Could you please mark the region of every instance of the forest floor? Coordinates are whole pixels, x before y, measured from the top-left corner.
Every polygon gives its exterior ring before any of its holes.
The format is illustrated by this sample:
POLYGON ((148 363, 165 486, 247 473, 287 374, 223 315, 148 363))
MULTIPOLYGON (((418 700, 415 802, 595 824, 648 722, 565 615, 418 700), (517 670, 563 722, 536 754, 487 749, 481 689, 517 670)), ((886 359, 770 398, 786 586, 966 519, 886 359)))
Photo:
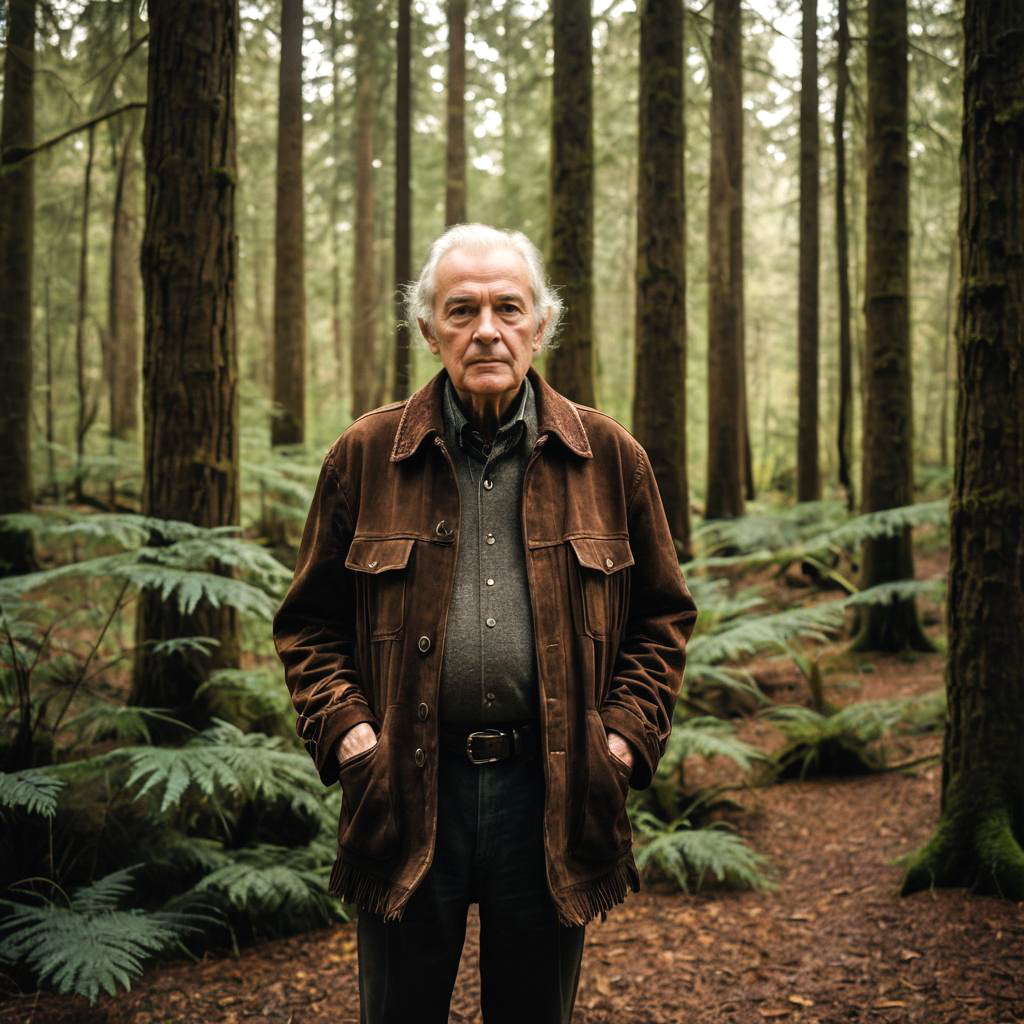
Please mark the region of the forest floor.
MULTIPOLYGON (((1024 906, 958 890, 927 892, 901 899, 899 859, 926 842, 937 819, 941 769, 936 757, 904 770, 850 778, 781 783, 748 790, 740 796, 745 811, 734 819, 745 840, 771 859, 777 892, 734 892, 711 889, 688 895, 648 887, 588 929, 574 1024, 716 1024, 889 1022, 893 1024, 1008 1024, 1024 1020, 1024 906)), ((154 965, 129 993, 103 998, 91 1009, 85 1000, 40 995, 0 1000, 0 1021, 39 1024, 216 1024, 256 1020, 287 1024, 353 1024, 359 1019, 354 924, 350 923, 244 949, 240 956, 154 965)), ((852 659, 836 644, 834 657, 859 683, 828 693, 840 702, 921 694, 942 685, 943 654, 852 659)), ((478 1022, 477 929, 472 919, 450 1016, 458 1024, 478 1022)), ((779 701, 805 700, 797 671, 766 662, 757 673, 779 701)), ((900 739, 894 761, 915 761, 940 752, 940 732, 900 739)), ((737 734, 765 750, 778 743, 778 734, 760 720, 746 719, 737 734)), ((942 571, 937 564, 918 568, 919 577, 942 571)), ((718 772, 715 764, 694 771, 718 772)))

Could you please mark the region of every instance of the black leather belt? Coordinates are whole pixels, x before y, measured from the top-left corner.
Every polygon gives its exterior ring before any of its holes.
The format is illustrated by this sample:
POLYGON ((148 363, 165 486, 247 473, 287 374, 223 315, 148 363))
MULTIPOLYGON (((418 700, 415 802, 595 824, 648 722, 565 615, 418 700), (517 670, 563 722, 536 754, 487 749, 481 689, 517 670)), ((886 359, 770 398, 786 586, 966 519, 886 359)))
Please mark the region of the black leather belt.
POLYGON ((440 737, 440 747, 443 752, 463 755, 473 764, 481 765, 500 761, 535 751, 538 747, 539 733, 536 724, 528 723, 521 726, 478 730, 467 733, 442 730, 440 737))

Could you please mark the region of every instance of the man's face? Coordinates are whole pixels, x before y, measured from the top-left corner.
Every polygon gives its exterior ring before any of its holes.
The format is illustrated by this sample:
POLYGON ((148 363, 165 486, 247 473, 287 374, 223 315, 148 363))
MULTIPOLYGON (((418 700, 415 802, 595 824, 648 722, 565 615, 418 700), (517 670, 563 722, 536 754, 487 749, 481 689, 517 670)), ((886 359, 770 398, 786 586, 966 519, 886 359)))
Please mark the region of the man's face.
POLYGON ((432 351, 439 355, 460 398, 514 397, 541 344, 542 322, 538 323, 525 261, 512 248, 500 247, 492 249, 454 249, 442 258, 436 269, 433 335, 429 334, 422 320, 420 326, 432 351))

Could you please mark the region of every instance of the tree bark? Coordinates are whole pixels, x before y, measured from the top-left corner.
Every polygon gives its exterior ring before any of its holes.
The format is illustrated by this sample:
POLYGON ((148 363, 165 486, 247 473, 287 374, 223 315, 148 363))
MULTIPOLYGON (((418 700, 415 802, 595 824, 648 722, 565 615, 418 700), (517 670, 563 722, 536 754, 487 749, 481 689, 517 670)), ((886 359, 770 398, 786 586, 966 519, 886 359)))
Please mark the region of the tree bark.
POLYGON ((394 268, 395 302, 395 333, 394 366, 392 398, 397 401, 406 398, 410 394, 411 374, 410 326, 406 322, 401 287, 409 282, 412 275, 411 224, 411 0, 399 0, 396 45, 397 77, 396 86, 395 189, 394 268))
POLYGON ((573 400, 592 406, 595 402, 592 327, 593 200, 592 71, 591 14, 589 0, 562 0, 553 6, 553 30, 552 127, 550 166, 548 271, 554 285, 559 288, 566 305, 560 343, 547 355, 546 378, 555 388, 573 400))
POLYGON ((635 357, 633 431, 649 455, 673 536, 682 554, 690 555, 690 523, 686 454, 686 281, 685 266, 684 93, 683 0, 644 0, 640 16, 640 64, 635 357))
POLYGON ((1018 900, 1024 899, 1024 760, 1019 756, 1024 710, 1020 697, 1024 656, 1024 361, 1024 114, 1019 83, 1024 80, 1024 9, 1014 0, 967 0, 964 15, 965 40, 960 223, 961 284, 958 317, 959 386, 956 417, 955 480, 951 506, 951 557, 949 570, 947 692, 949 713, 944 753, 942 814, 935 834, 911 865, 904 882, 904 893, 934 886, 964 886, 1018 900))
POLYGON ((89 228, 91 197, 91 182, 95 148, 95 125, 87 129, 87 156, 84 174, 80 237, 75 340, 75 354, 77 409, 75 439, 76 445, 76 469, 74 483, 74 499, 80 503, 84 497, 84 472, 85 440, 96 414, 97 401, 88 384, 86 366, 86 346, 85 329, 88 305, 88 282, 89 228))
POLYGON ((339 396, 343 389, 345 356, 342 323, 342 248, 339 224, 341 217, 342 166, 345 159, 342 135, 341 82, 340 78, 342 35, 338 13, 339 0, 332 0, 330 36, 331 42, 331 78, 332 88, 331 111, 331 141, 333 164, 333 183, 329 197, 331 252, 331 309, 332 349, 334 361, 334 382, 339 396))
MULTIPOLYGON (((868 513, 913 503, 911 385, 908 270, 909 234, 909 166, 907 120, 908 45, 906 0, 868 0, 868 88, 865 307, 865 389, 863 443, 862 510, 868 513)), ((932 649, 920 626, 914 600, 904 600, 867 607, 861 616, 855 647, 860 650, 932 649)), ((866 587, 914 577, 910 529, 893 536, 871 539, 862 546, 862 585, 866 587)))
MULTIPOLYGON (((24 159, 17 168, 7 169, 0 184, 0 371, 6 391, 0 415, 0 427, 4 442, 0 447, 0 515, 31 511, 32 487, 30 448, 32 377, 32 274, 34 239, 34 161, 24 159)), ((8 6, 2 118, 0 122, 0 162, 6 166, 34 145, 35 0, 11 0, 8 6)), ((36 568, 32 537, 27 531, 1 530, 0 535, 0 575, 24 573, 36 568)))
POLYGON ((271 421, 271 442, 273 446, 300 445, 304 442, 306 345, 305 330, 303 154, 302 58, 303 0, 282 0, 276 190, 274 306, 274 380, 273 397, 276 408, 271 421))
POLYGON ((139 334, 138 329, 138 280, 139 266, 137 171, 135 148, 137 144, 138 118, 134 112, 124 115, 125 127, 115 166, 115 184, 109 266, 107 353, 107 366, 110 432, 114 438, 127 439, 137 429, 138 369, 139 334))
POLYGON ((352 317, 350 337, 351 416, 355 418, 372 408, 377 381, 376 340, 376 256, 374 212, 375 190, 373 161, 377 92, 374 55, 373 4, 368 0, 361 0, 355 9, 356 85, 356 209, 354 243, 352 317))
POLYGON ((742 103, 741 18, 739 0, 714 0, 710 69, 711 95, 711 157, 708 212, 708 443, 705 518, 736 518, 744 513, 745 444, 743 326, 742 197, 742 103))
POLYGON ((465 126, 465 90, 466 76, 465 45, 467 0, 447 0, 448 59, 447 100, 446 108, 447 126, 445 208, 445 224, 449 225, 465 222, 467 218, 467 188, 465 126))
POLYGON ((820 151, 818 121, 819 104, 817 38, 817 0, 802 0, 802 14, 800 122, 799 235, 798 338, 798 432, 797 455, 797 500, 801 502, 821 500, 818 435, 819 341, 819 176, 820 151))
POLYGON ((846 98, 849 81, 848 58, 850 43, 847 0, 838 0, 837 19, 836 95, 833 128, 836 179, 835 188, 835 212, 839 330, 838 334, 839 356, 839 402, 837 435, 839 484, 846 489, 848 511, 855 509, 855 497, 851 466, 853 397, 851 320, 851 304, 849 274, 849 246, 847 225, 845 123, 846 98))
MULTIPOLYGON (((239 523, 239 469, 238 386, 235 293, 237 271, 235 85, 239 22, 236 0, 150 0, 148 99, 144 133, 147 212, 142 252, 145 306, 144 373, 144 514, 212 527, 239 523)), ((194 696, 197 687, 212 666, 238 664, 237 614, 234 609, 202 606, 185 616, 157 593, 147 589, 141 596, 138 618, 138 648, 131 700, 137 705, 170 707, 174 716, 195 727, 206 723, 207 711, 194 696), (212 636, 220 646, 211 658, 153 655, 152 641, 188 635, 212 636)))

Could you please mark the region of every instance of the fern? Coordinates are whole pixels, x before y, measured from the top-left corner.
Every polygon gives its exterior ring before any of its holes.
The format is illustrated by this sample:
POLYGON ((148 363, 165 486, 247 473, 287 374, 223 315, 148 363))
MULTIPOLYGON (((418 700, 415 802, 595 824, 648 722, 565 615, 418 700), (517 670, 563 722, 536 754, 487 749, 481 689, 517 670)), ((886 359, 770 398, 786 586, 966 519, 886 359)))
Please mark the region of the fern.
POLYGON ((134 796, 140 800, 148 794, 163 794, 155 813, 162 817, 191 791, 215 801, 225 793, 238 800, 268 802, 281 798, 309 817, 315 817, 322 802, 322 787, 306 754, 283 749, 283 740, 256 733, 245 733, 229 723, 217 720, 214 725, 198 734, 181 747, 123 747, 93 760, 94 764, 127 762, 130 770, 126 786, 140 785, 134 796))
POLYGON ((918 580, 914 579, 894 581, 876 585, 849 595, 844 600, 845 606, 864 606, 883 605, 914 598, 925 597, 934 600, 941 600, 945 597, 946 584, 945 577, 918 580))
POLYGON ((65 723, 68 729, 75 733, 78 743, 94 742, 100 737, 107 739, 112 738, 121 743, 151 743, 149 721, 160 721, 181 727, 185 724, 160 709, 95 702, 65 723))
POLYGON ((114 872, 76 891, 67 908, 48 902, 36 907, 0 898, 7 912, 0 925, 4 940, 0 944, 0 961, 26 963, 40 983, 51 984, 62 994, 86 996, 93 1005, 102 990, 114 996, 119 986, 130 990, 131 980, 141 974, 144 960, 177 944, 186 931, 197 930, 198 915, 166 911, 116 910, 117 901, 130 889, 129 878, 139 864, 114 872))
POLYGON ((709 873, 720 883, 732 888, 771 890, 777 887, 767 874, 768 859, 752 849, 723 822, 714 822, 702 828, 690 828, 688 816, 682 815, 667 824, 648 811, 640 810, 633 815, 632 822, 638 833, 637 868, 645 874, 660 874, 672 881, 684 892, 702 888, 709 873))
POLYGON ((0 775, 0 809, 5 808, 23 807, 31 813, 36 813, 52 819, 56 812, 58 794, 66 782, 43 769, 34 768, 0 775))
POLYGON ((265 671, 221 669, 212 673, 196 690, 196 696, 205 695, 206 704, 213 716, 240 718, 250 723, 269 720, 282 720, 292 712, 292 704, 286 688, 282 686, 278 675, 265 671))
POLYGON ((701 716, 687 719, 674 725, 658 769, 658 774, 667 774, 677 764, 689 756, 699 756, 705 758, 721 757, 731 761, 744 771, 749 771, 758 763, 766 758, 758 749, 737 738, 730 723, 712 716, 701 716))

